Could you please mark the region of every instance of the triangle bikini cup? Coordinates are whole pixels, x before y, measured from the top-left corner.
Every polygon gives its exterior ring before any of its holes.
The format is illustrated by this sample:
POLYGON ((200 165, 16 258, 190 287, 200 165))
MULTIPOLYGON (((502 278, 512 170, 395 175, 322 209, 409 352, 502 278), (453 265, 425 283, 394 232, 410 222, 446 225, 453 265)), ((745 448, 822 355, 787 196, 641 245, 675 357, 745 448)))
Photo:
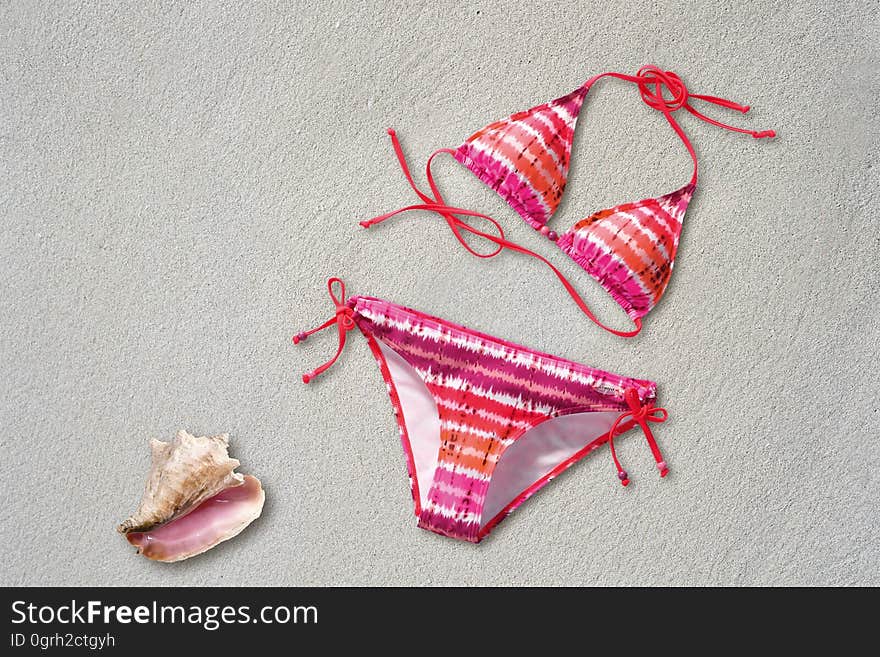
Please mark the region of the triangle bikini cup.
POLYGON ((409 210, 431 210, 444 218, 462 246, 477 257, 490 258, 507 249, 533 256, 548 265, 583 312, 600 327, 620 337, 633 337, 641 331, 643 317, 659 302, 670 280, 684 216, 697 184, 697 158, 692 144, 672 114, 680 108, 712 125, 760 138, 775 137, 775 131, 753 131, 723 124, 695 110, 689 102, 692 98, 744 113, 751 108, 714 96, 690 94, 678 75, 649 65, 641 68, 635 76, 611 72, 596 75, 573 92, 491 124, 473 134, 457 149, 438 149, 427 159, 426 174, 430 195, 417 188, 394 130, 389 130, 395 152, 406 178, 422 202, 359 222, 366 228, 409 210), (562 199, 567 179, 576 122, 585 99, 593 84, 607 76, 635 84, 645 104, 661 112, 687 148, 695 166, 690 182, 670 193, 601 210, 574 224, 570 230, 560 236, 547 225, 562 199), (560 247, 608 292, 632 320, 634 328, 626 332, 606 326, 591 311, 572 284, 548 259, 507 239, 499 222, 484 214, 448 205, 440 194, 430 169, 434 158, 441 153, 450 154, 496 192, 531 226, 560 247), (486 239, 496 247, 486 254, 476 251, 466 242, 463 232, 486 239), (461 219, 458 215, 486 220, 496 232, 486 232, 461 219))

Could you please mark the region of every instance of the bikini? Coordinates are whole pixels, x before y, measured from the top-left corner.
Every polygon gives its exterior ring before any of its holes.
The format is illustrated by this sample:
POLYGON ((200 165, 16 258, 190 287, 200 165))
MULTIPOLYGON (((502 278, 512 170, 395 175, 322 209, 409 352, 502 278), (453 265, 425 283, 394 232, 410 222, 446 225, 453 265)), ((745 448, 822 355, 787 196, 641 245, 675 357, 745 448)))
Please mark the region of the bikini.
MULTIPOLYGON (((458 149, 440 149, 430 156, 425 169, 431 196, 416 187, 395 133, 389 129, 394 149, 407 180, 422 202, 361 222, 365 228, 409 210, 428 210, 444 218, 460 243, 475 256, 488 259, 507 249, 535 257, 550 268, 582 311, 596 324, 615 335, 630 337, 641 331, 641 318, 657 304, 669 281, 685 211, 697 184, 697 160, 694 149, 671 113, 681 108, 708 123, 761 138, 774 136, 773 131, 754 132, 722 124, 696 111, 688 101, 693 98, 743 112, 750 108, 713 96, 689 94, 677 75, 646 65, 634 76, 615 73, 598 74, 572 93, 490 125, 468 138, 458 149), (546 225, 563 198, 575 123, 591 85, 605 76, 636 84, 645 103, 661 112, 684 143, 695 165, 691 181, 672 193, 600 211, 579 222, 561 238, 546 225), (628 332, 610 328, 598 320, 566 277, 546 257, 506 239, 500 223, 484 214, 448 205, 440 194, 431 171, 432 160, 440 153, 451 154, 505 199, 530 225, 556 244, 597 280, 625 311, 636 327, 628 332), (486 254, 468 245, 464 233, 484 238, 496 246, 486 254), (482 231, 457 216, 483 218, 496 232, 482 231)), ((616 456, 615 437, 637 426, 643 431, 662 478, 669 472, 649 425, 667 420, 667 411, 657 406, 655 382, 617 375, 521 346, 381 299, 360 295, 347 299, 340 278, 327 281, 336 314, 318 327, 293 337, 295 345, 317 332, 335 325, 340 339, 333 358, 302 377, 307 384, 332 366, 343 352, 348 332, 357 327, 368 341, 386 384, 405 452, 418 525, 436 533, 476 543, 483 539, 497 524, 550 480, 606 442, 622 486, 631 482, 616 456)))
POLYGON ((403 445, 419 527, 464 541, 479 542, 504 518, 549 481, 607 441, 622 485, 631 483, 616 454, 614 437, 636 426, 641 426, 662 477, 669 471, 648 424, 666 421, 667 411, 656 406, 656 383, 617 375, 523 347, 394 303, 367 296, 345 297, 345 286, 339 278, 330 278, 327 288, 335 306, 335 314, 320 326, 292 337, 295 344, 303 343, 312 334, 335 325, 338 331, 338 350, 330 360, 301 377, 308 384, 334 364, 345 347, 347 333, 356 327, 365 336, 386 384, 403 445))
POLYGON ((697 157, 692 145, 672 114, 680 108, 710 124, 758 138, 775 137, 774 130, 756 132, 727 125, 701 114, 688 102, 692 98, 744 113, 751 108, 714 96, 690 94, 677 74, 646 65, 634 76, 611 72, 596 75, 571 93, 488 125, 471 136, 457 149, 438 149, 427 160, 426 173, 431 195, 416 187, 395 131, 389 130, 396 155, 408 182, 423 203, 410 205, 359 223, 366 228, 409 210, 429 210, 444 218, 460 243, 473 255, 488 259, 507 249, 534 257, 549 267, 584 314, 601 328, 621 337, 633 337, 641 331, 642 319, 661 299, 671 275, 685 212, 697 185, 697 157), (565 190, 576 121, 588 92, 597 81, 608 76, 636 84, 644 103, 661 112, 682 141, 694 162, 691 181, 671 193, 602 210, 576 223, 568 232, 560 236, 546 225, 559 205, 565 190), (575 288, 551 262, 538 253, 507 240, 498 221, 484 214, 447 205, 432 176, 431 164, 440 153, 450 154, 502 197, 527 223, 562 249, 610 294, 633 322, 634 328, 625 332, 607 326, 594 315, 575 288), (495 249, 487 254, 476 251, 465 241, 462 231, 495 243, 495 249), (466 223, 457 214, 486 220, 497 233, 486 232, 466 223))

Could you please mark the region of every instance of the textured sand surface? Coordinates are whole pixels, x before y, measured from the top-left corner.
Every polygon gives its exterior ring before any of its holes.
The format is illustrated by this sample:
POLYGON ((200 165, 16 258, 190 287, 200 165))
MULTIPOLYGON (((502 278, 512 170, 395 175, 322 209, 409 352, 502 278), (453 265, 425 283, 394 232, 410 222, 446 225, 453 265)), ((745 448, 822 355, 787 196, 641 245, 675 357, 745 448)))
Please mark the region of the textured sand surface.
MULTIPOLYGON (((3 493, 1 584, 203 585, 352 584, 880 584, 878 393, 878 224, 877 11, 872 2, 669 3, 555 0, 549 2, 279 3, 220 8, 192 3, 3 3, 0 7, 0 413, 3 493), (600 70, 633 71, 648 61, 678 72, 694 93, 715 94, 753 105, 747 117, 709 106, 711 116, 756 129, 776 128, 777 140, 756 140, 680 116, 701 158, 700 188, 691 204, 672 285, 638 338, 628 341, 605 334, 586 321, 539 263, 512 253, 484 262, 465 254, 438 217, 410 217, 364 232, 358 220, 416 201, 394 159, 385 128, 395 126, 421 180, 423 159, 436 147, 453 146, 489 122, 569 91, 600 70), (290 335, 325 320, 332 311, 324 286, 329 275, 344 276, 350 292, 380 296, 540 349, 609 370, 656 380, 671 420, 656 431, 673 473, 660 481, 645 443, 634 433, 618 447, 634 485, 618 486, 607 449, 596 452, 529 501, 478 547, 445 539, 415 528, 403 457, 385 388, 365 341, 355 334, 336 368, 309 387, 298 378, 336 350, 332 332, 293 348, 290 335), (265 515, 239 537, 190 562, 166 566, 138 558, 113 528, 135 509, 149 464, 148 437, 170 439, 180 427, 199 434, 229 432, 234 456, 266 485, 265 515)), ((660 114, 644 106, 632 86, 606 80, 590 95, 579 123, 567 196, 552 224, 559 231, 599 208, 676 189, 691 175, 687 154, 660 114)), ((448 201, 496 215, 512 238, 542 251, 571 276, 599 315, 623 327, 626 321, 611 300, 465 169, 446 158, 436 172, 448 201)))

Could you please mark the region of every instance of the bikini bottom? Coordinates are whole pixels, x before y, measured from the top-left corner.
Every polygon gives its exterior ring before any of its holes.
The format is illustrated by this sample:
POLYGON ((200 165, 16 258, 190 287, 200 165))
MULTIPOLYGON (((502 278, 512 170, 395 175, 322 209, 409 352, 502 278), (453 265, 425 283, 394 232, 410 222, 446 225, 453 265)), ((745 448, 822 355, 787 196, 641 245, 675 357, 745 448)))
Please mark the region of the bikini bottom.
POLYGON ((335 315, 319 327, 293 336, 294 343, 300 343, 316 332, 336 324, 340 342, 334 358, 302 377, 306 384, 330 367, 343 351, 347 332, 357 327, 367 339, 386 384, 403 445, 419 527, 457 539, 478 543, 503 519, 557 475, 608 441, 621 484, 629 485, 628 473, 620 466, 614 447, 614 437, 636 426, 641 427, 663 477, 669 471, 648 424, 667 420, 666 410, 656 406, 656 383, 613 374, 517 345, 423 313, 373 297, 355 296, 346 300, 343 282, 335 277, 327 285, 336 307, 335 315))

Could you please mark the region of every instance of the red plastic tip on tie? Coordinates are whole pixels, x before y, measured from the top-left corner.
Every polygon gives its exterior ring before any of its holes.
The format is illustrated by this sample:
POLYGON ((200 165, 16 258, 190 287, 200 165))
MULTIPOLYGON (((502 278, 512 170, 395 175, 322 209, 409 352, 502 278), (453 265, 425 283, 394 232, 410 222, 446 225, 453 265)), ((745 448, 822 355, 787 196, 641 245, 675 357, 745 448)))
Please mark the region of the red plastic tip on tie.
POLYGON ((757 132, 753 134, 753 137, 757 139, 762 138, 773 138, 777 135, 774 130, 767 130, 765 131, 757 132))
POLYGON ((305 332, 301 332, 293 336, 292 340, 294 344, 298 344, 306 340, 308 336, 305 332))
POLYGON ((302 380, 304 384, 308 384, 312 379, 312 376, 309 374, 303 374, 302 376, 302 380))
POLYGON ((621 470, 618 474, 618 478, 620 479, 621 483, 624 487, 628 486, 630 482, 627 471, 621 470))
POLYGON ((669 471, 668 467, 665 461, 661 461, 656 464, 660 473, 661 478, 666 477, 669 471))
POLYGON ((359 222, 359 225, 364 228, 368 228, 373 224, 368 220, 363 220, 359 222))
POLYGON ((387 134, 392 137, 396 135, 396 133, 394 129, 392 128, 387 128, 387 134))
POLYGON ((742 106, 741 111, 744 114, 750 111, 750 109, 751 109, 749 105, 744 105, 746 106, 742 106))

